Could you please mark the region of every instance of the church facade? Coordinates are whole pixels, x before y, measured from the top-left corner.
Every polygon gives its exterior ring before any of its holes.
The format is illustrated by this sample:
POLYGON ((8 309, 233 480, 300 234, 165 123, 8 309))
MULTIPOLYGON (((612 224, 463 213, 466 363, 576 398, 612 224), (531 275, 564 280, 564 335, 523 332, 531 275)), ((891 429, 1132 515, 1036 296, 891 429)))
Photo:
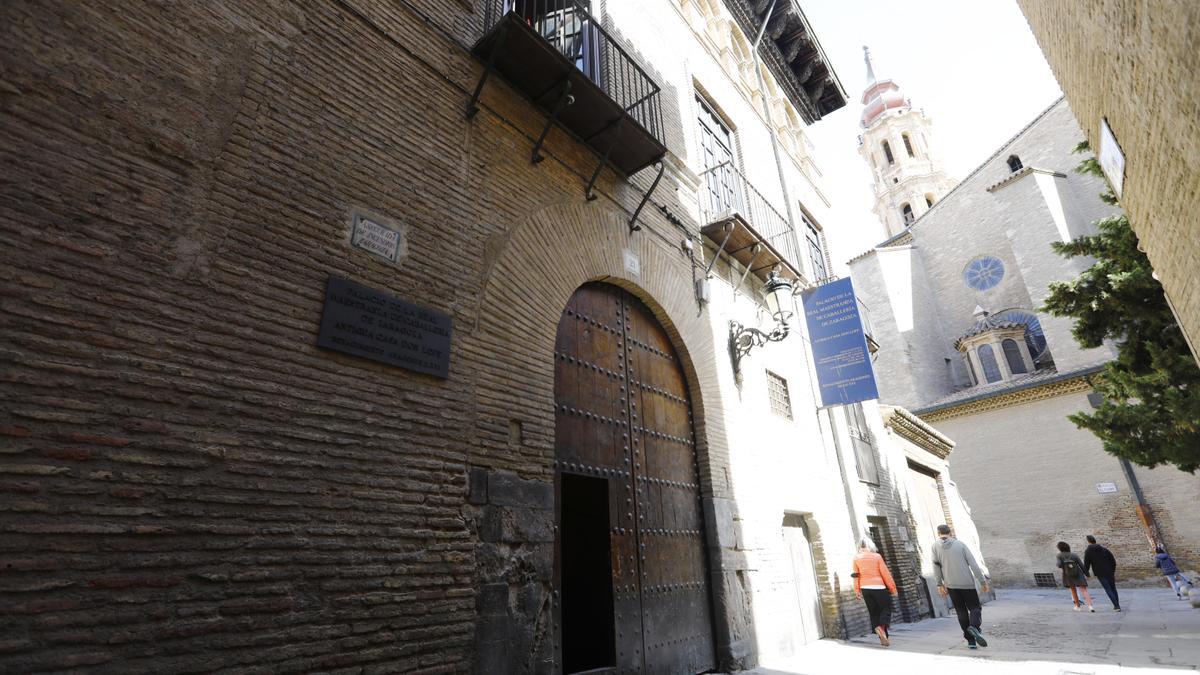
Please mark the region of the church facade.
MULTIPOLYGON (((970 505, 993 578, 1002 585, 1025 586, 1053 583, 1057 540, 1081 548, 1086 534, 1094 534, 1116 553, 1122 579, 1153 576, 1152 541, 1158 538, 1194 567, 1200 528, 1193 518, 1200 496, 1195 479, 1172 468, 1134 468, 1103 452, 1099 439, 1065 419, 1071 413, 1089 410, 1090 379, 1115 353, 1111 347, 1081 349, 1072 338, 1070 320, 1050 316, 1040 310, 1051 283, 1075 278, 1088 262, 1059 257, 1049 245, 1093 232, 1092 223, 1114 211, 1099 200, 1102 181, 1073 172, 1081 158, 1072 151, 1083 136, 1065 99, 1054 103, 957 185, 941 180, 945 175, 937 164, 879 172, 880 160, 913 137, 912 110, 900 93, 876 82, 872 69, 865 102, 882 89, 884 101, 905 101, 894 106, 866 106, 862 151, 875 178, 877 195, 890 195, 908 182, 928 191, 928 202, 909 190, 904 198, 913 205, 910 222, 894 198, 876 200, 887 239, 849 262, 856 293, 870 308, 880 349, 875 364, 882 402, 903 405, 959 443, 950 461, 959 488, 970 505)), ((922 123, 915 137, 932 132, 922 123)))

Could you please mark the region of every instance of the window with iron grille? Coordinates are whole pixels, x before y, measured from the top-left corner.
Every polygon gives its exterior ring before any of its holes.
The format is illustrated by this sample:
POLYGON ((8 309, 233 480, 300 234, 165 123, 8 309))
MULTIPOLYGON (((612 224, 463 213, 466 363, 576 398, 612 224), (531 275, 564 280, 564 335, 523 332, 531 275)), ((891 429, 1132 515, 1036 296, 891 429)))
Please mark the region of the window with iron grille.
POLYGON ((708 194, 708 212, 715 214, 738 208, 741 204, 734 163, 734 136, 729 127, 711 104, 697 93, 696 98, 699 113, 698 117, 702 170, 708 194))
POLYGON ((1057 582, 1053 573, 1034 573, 1035 587, 1046 587, 1053 588, 1057 587, 1057 582))
POLYGON ((768 391, 771 411, 775 414, 779 415, 789 420, 793 419, 789 393, 786 379, 767 370, 767 377, 768 391))

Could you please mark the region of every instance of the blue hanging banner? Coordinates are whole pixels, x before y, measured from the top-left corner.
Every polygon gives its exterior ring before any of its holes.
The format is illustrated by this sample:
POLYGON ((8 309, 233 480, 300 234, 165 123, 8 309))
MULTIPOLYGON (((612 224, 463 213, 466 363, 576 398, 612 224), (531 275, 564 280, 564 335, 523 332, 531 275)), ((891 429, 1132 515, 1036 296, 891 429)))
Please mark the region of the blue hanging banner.
POLYGON ((823 407, 850 404, 878 398, 878 392, 858 305, 850 278, 842 278, 802 292, 802 303, 809 332, 823 407))

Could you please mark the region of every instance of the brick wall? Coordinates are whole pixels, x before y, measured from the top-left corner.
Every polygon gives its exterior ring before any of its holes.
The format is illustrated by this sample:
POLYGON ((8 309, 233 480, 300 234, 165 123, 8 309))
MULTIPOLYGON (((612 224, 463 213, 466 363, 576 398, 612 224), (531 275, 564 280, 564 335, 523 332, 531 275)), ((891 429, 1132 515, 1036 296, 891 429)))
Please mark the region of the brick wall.
MULTIPOLYGON (((779 573, 778 518, 786 508, 820 513, 822 564, 840 574, 853 551, 848 520, 833 491, 777 492, 775 501, 753 503, 779 455, 754 455, 765 390, 741 401, 725 351, 729 317, 757 320, 754 279, 716 313, 697 311, 693 261, 680 244, 694 230, 694 189, 683 122, 668 135, 672 168, 631 236, 626 220, 642 194, 605 171, 594 203, 583 200, 583 185, 597 158, 555 128, 539 165, 527 159, 545 118, 496 77, 485 87, 480 114, 468 122, 462 110, 482 68, 465 50, 480 25, 468 2, 377 1, 226 2, 171 7, 9 3, 0 7, 4 76, 0 97, 0 130, 8 151, 0 198, 0 238, 10 264, 0 269, 0 492, 0 587, 8 598, 0 670, 82 669, 121 671, 410 669, 545 672, 552 667, 549 597, 552 565, 553 343, 560 312, 575 288, 588 279, 616 282, 645 300, 675 340, 692 396, 710 546, 718 651, 726 665, 754 665, 757 626, 752 563, 779 573), (328 276, 342 276, 450 314, 455 321, 449 379, 439 380, 314 347, 328 276), (405 231, 404 254, 394 264, 348 246, 354 213, 368 213, 405 231), (746 461, 731 471, 733 438, 746 461), (627 270, 626 253, 641 261, 639 274, 627 270)), ((802 420, 787 429, 798 442, 783 449, 793 474, 820 487, 831 474, 807 470, 811 461, 830 466, 813 408, 802 341, 757 363, 792 377, 802 420)), ((692 72, 659 60, 669 121, 691 118, 692 72)), ((738 131, 751 158, 767 150, 748 97, 723 83, 724 104, 747 114, 738 131)), ((790 166, 795 195, 819 203, 798 167, 790 166)), ((722 76, 711 63, 700 76, 714 89, 722 76)))
POLYGON ((1200 68, 1200 56, 1195 48, 1194 28, 1200 21, 1200 6, 1188 0, 1167 0, 1150 4, 1119 0, 1104 0, 1094 3, 1048 2, 1018 1, 1093 150, 1100 147, 1101 118, 1106 118, 1124 154, 1126 163, 1122 204, 1190 340, 1194 356, 1200 346, 1200 248, 1194 215, 1200 196, 1200 124, 1193 110, 1200 95, 1200 81, 1194 75, 1200 68))
MULTIPOLYGON (((495 79, 484 92, 485 111, 468 123, 461 111, 481 67, 432 24, 464 40, 474 21, 459 3, 402 3, 230 3, 112 9, 93 4, 6 3, 0 11, 5 76, 0 111, 7 158, 0 206, 0 237, 6 253, 2 278, 0 458, 2 587, 8 599, 0 670, 84 668, 175 672, 229 668, 467 670, 496 622, 475 620, 501 612, 528 633, 508 634, 511 665, 544 670, 544 600, 552 551, 540 530, 514 535, 511 528, 543 526, 553 444, 552 351, 554 325, 571 290, 585 280, 623 273, 622 249, 641 255, 646 278, 624 282, 647 289, 664 318, 683 317, 684 352, 711 365, 711 341, 697 328, 689 265, 679 254, 677 229, 651 207, 642 214, 647 231, 631 239, 624 220, 639 196, 606 173, 595 204, 583 201, 583 180, 595 158, 555 129, 548 142, 549 160, 531 167, 527 154, 544 118, 495 79), (441 380, 314 348, 327 276, 344 276, 453 315, 455 328, 449 380, 441 380), (347 247, 351 212, 379 213, 405 227, 407 254, 394 264, 347 247), (489 502, 467 504, 469 468, 489 470, 489 502), (523 422, 524 440, 509 443, 510 421, 523 422), (497 484, 532 486, 505 499, 497 484), (511 512, 539 513, 542 520, 513 521, 511 512)), ((711 467, 725 460, 723 432, 702 413, 721 408, 714 394, 697 415, 705 490, 721 495, 711 467)), ((705 401, 711 366, 692 368, 696 397, 705 401)), ((674 204, 668 178, 661 202, 674 204)))

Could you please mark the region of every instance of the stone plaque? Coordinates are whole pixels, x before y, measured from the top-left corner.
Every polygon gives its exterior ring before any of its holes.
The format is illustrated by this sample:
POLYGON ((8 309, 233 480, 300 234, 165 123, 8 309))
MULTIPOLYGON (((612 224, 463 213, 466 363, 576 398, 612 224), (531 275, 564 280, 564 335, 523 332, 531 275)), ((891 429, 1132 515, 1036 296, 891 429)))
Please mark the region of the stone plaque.
POLYGON ((1115 482, 1102 482, 1096 484, 1097 492, 1103 494, 1112 493, 1116 493, 1118 490, 1117 486, 1115 482))
POLYGON ((410 303, 383 292, 338 277, 329 277, 317 346, 369 359, 442 378, 448 377, 452 324, 452 316, 410 303))
POLYGON ((353 231, 351 242, 353 246, 395 262, 398 254, 401 237, 400 232, 382 225, 361 215, 355 214, 353 231))

